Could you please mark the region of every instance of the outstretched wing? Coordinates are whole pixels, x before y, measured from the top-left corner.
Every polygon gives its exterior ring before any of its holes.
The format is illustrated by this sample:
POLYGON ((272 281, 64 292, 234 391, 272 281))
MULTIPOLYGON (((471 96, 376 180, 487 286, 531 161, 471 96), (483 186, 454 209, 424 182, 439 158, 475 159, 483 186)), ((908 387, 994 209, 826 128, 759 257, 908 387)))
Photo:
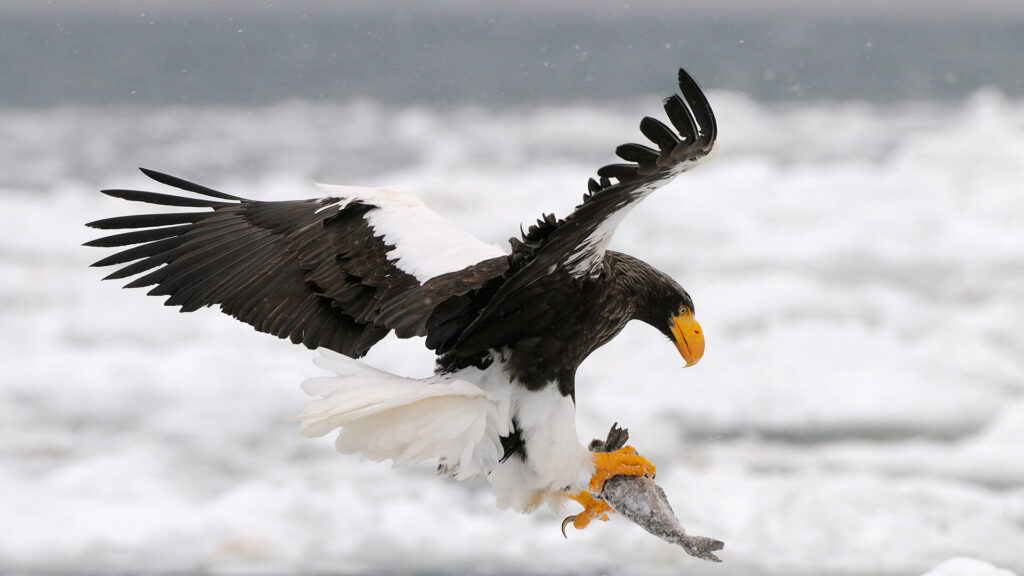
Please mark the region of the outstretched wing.
MULTIPOLYGON (((229 195, 175 177, 144 169, 144 173, 159 182, 202 196, 198 198, 132 190, 103 190, 109 196, 160 205, 208 209, 201 211, 114 217, 87 224, 98 229, 132 229, 86 243, 98 247, 130 247, 97 262, 93 266, 124 265, 105 279, 137 277, 125 287, 153 287, 148 294, 167 297, 165 305, 178 306, 185 312, 217 304, 224 312, 263 331, 312 348, 323 347, 358 358, 393 328, 380 317, 385 306, 402 308, 402 298, 418 298, 418 289, 425 280, 504 254, 499 248, 479 241, 451 225, 410 194, 388 189, 331 188, 335 197, 293 201, 260 202, 229 195)), ((407 321, 401 337, 423 334, 422 321, 407 321)))
POLYGON ((591 178, 582 204, 563 220, 555 220, 553 216, 547 216, 529 229, 519 247, 531 257, 530 267, 542 269, 556 263, 577 277, 599 273, 605 250, 617 226, 628 212, 651 193, 684 172, 709 159, 713 152, 717 135, 717 127, 713 112, 703 92, 685 70, 680 69, 678 74, 680 93, 664 100, 664 108, 675 131, 657 119, 645 116, 640 123, 640 131, 656 145, 657 149, 633 142, 616 148, 616 155, 629 162, 606 165, 597 171, 598 180, 591 178))
MULTIPOLYGON (((717 129, 714 114, 704 94, 695 81, 681 68, 678 75, 680 92, 664 101, 664 108, 675 131, 660 121, 650 117, 642 118, 640 131, 656 145, 657 149, 639 144, 623 144, 616 149, 616 154, 630 163, 611 164, 598 169, 598 180, 590 179, 584 200, 568 217, 558 220, 552 215, 546 216, 524 233, 522 241, 512 238, 512 252, 507 279, 487 305, 474 320, 457 338, 441 344, 442 350, 461 344, 471 337, 485 344, 494 344, 475 330, 496 318, 507 324, 524 310, 539 311, 541 306, 523 306, 528 302, 544 302, 544 295, 550 286, 601 274, 606 249, 617 226, 628 212, 651 193, 684 172, 708 159, 714 151, 717 129)), ((530 324, 534 320, 526 319, 521 323, 530 324)))

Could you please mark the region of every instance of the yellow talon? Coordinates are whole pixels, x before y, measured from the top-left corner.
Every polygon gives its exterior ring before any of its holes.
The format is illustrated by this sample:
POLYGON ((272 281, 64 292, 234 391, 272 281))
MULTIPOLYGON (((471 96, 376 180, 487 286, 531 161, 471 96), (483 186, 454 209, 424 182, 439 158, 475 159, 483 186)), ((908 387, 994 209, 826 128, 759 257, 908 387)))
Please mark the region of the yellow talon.
POLYGON ((562 532, 564 537, 566 524, 571 522, 576 530, 583 530, 592 520, 597 519, 603 521, 608 521, 608 513, 613 511, 610 505, 603 500, 597 499, 590 493, 586 491, 582 491, 574 495, 569 495, 569 497, 582 505, 585 509, 577 514, 566 518, 562 524, 562 532))
POLYGON ((596 452, 592 454, 595 470, 587 489, 568 497, 582 505, 585 509, 577 514, 564 519, 562 523, 562 532, 565 537, 565 527, 570 523, 578 530, 583 529, 594 519, 608 521, 608 513, 615 512, 605 500, 594 497, 601 494, 605 482, 610 478, 617 475, 636 476, 654 476, 656 469, 654 465, 644 458, 630 445, 611 452, 596 452))
POLYGON ((650 462, 638 454, 632 446, 626 446, 618 450, 606 453, 597 452, 592 455, 595 466, 595 473, 589 483, 588 490, 594 494, 600 494, 606 481, 610 478, 617 475, 636 476, 654 476, 657 468, 650 462))

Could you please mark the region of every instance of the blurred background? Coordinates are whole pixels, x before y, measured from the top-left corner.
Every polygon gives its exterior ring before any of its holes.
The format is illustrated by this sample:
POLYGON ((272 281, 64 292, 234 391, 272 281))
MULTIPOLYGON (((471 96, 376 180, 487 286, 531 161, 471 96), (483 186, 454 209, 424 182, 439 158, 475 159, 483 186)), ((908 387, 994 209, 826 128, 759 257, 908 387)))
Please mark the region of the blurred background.
MULTIPOLYGON (((501 6, 470 2, 179 2, 10 0, 0 4, 0 479, 0 573, 326 573, 890 575, 1024 573, 1024 73, 1024 3, 995 0, 906 3, 720 2, 525 1, 501 6), (718 158, 658 192, 625 220, 612 245, 668 271, 692 293, 709 345, 701 365, 684 371, 673 347, 644 325, 632 326, 586 361, 577 378, 580 440, 603 436, 613 421, 629 427, 634 445, 660 467, 658 477, 686 528, 725 540, 724 565, 705 565, 618 517, 562 539, 559 514, 520 515, 496 509, 486 483, 438 479, 430 466, 399 470, 335 453, 330 439, 302 440, 294 417, 306 399, 297 385, 314 374, 313 353, 254 331, 210 309, 183 316, 140 291, 124 292, 88 265, 108 252, 79 246, 96 235, 84 222, 145 209, 99 195, 101 187, 161 189, 135 170, 141 165, 259 200, 317 196, 313 181, 358 185, 403 184, 469 232, 500 245, 543 212, 568 213, 618 144, 643 139, 636 126, 644 115, 660 116, 681 65, 706 89, 721 126, 718 158)), ((429 374, 433 360, 419 341, 386 340, 367 361, 411 377, 429 374)))

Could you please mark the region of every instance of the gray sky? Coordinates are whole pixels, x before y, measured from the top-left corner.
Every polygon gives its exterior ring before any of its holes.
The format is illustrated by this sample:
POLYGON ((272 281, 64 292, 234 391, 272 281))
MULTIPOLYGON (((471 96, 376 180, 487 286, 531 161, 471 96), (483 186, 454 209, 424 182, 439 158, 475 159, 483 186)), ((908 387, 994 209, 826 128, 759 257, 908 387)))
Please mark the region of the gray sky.
POLYGON ((690 12, 726 15, 780 13, 798 13, 839 17, 858 15, 919 18, 936 16, 989 18, 1000 19, 1009 17, 1024 18, 1024 3, 1014 0, 926 0, 901 2, 892 0, 860 0, 853 2, 810 0, 713 0, 691 1, 669 0, 563 0, 555 3, 550 0, 520 0, 504 3, 469 0, 426 1, 420 0, 346 0, 331 2, 312 0, 181 0, 174 2, 159 0, 7 0, 0 4, 0 13, 66 14, 111 11, 144 11, 150 13, 184 13, 207 14, 218 11, 296 10, 311 13, 332 13, 340 9, 372 12, 385 10, 390 11, 471 12, 484 10, 539 14, 571 14, 581 18, 589 15, 635 13, 670 13, 682 10, 690 12))
POLYGON ((709 87, 741 91, 763 100, 826 99, 957 99, 989 85, 1012 95, 1024 95, 1019 63, 1024 55, 1024 1, 841 2, 720 0, 698 2, 581 0, 568 2, 522 1, 514 3, 450 2, 346 2, 209 0, 201 2, 106 0, 9 0, 0 6, 0 105, 33 106, 75 102, 98 104, 250 104, 293 98, 339 100, 362 97, 394 101, 554 101, 619 98, 664 91, 664 77, 682 65, 709 87))

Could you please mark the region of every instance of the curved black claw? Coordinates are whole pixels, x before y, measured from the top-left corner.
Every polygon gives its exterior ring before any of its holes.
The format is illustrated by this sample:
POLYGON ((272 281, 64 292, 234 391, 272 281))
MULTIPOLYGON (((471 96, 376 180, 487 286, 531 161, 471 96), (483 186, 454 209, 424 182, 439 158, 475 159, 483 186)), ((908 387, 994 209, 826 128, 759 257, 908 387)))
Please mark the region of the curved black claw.
POLYGON ((567 517, 562 521, 561 526, 561 530, 563 537, 567 539, 566 526, 570 523, 575 522, 576 518, 575 514, 567 517))

